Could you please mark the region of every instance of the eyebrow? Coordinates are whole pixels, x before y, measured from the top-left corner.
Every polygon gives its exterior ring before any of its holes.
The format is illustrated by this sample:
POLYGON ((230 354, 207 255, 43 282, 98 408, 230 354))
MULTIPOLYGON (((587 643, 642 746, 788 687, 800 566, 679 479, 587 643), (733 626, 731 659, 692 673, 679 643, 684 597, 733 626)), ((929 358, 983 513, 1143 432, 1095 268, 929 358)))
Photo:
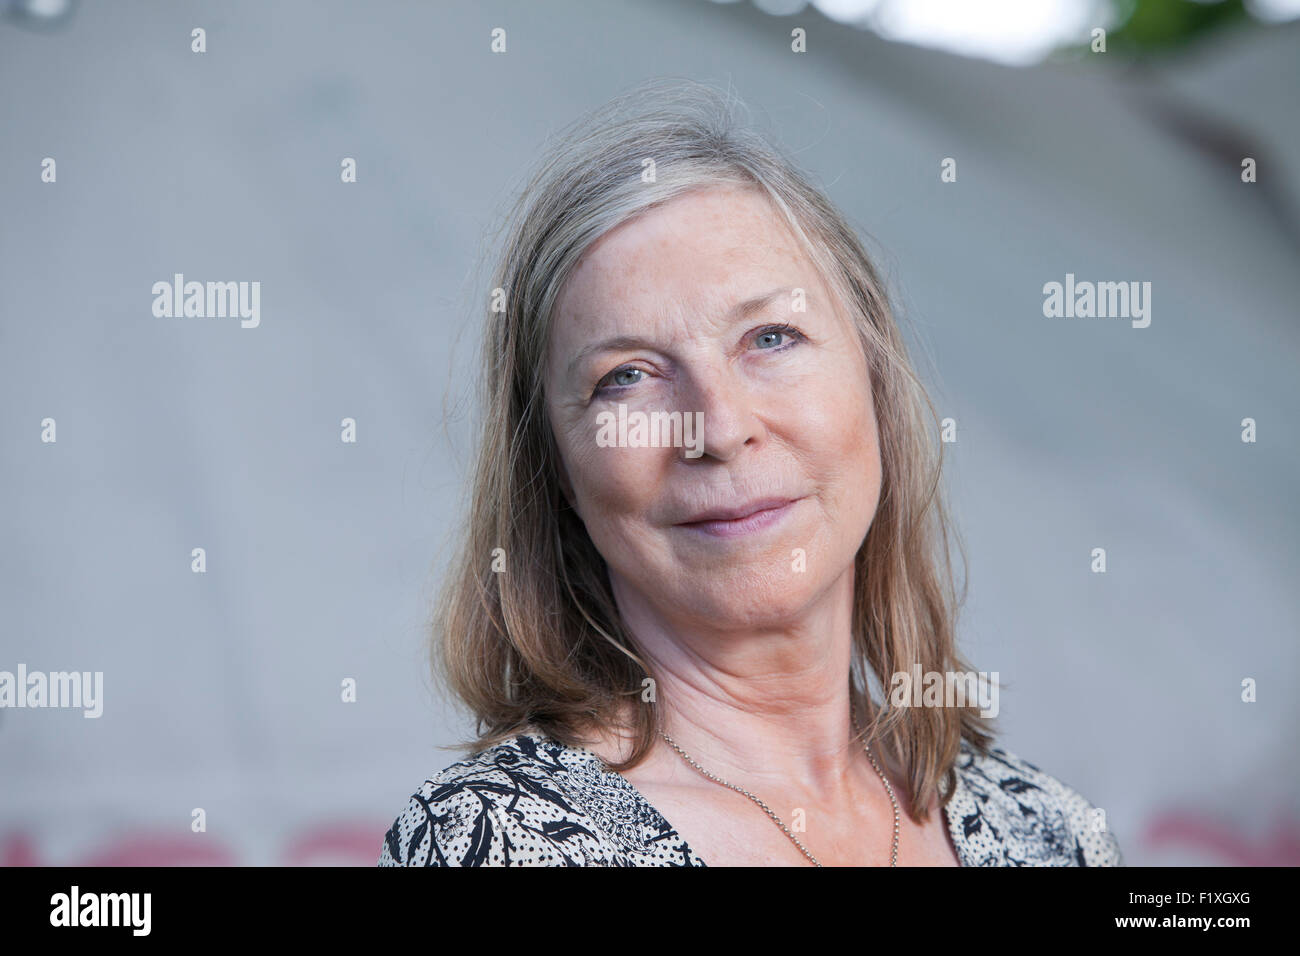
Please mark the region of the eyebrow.
MULTIPOLYGON (((641 347, 652 347, 652 343, 642 337, 633 335, 619 335, 590 344, 579 350, 568 366, 568 377, 572 377, 580 363, 589 356, 598 352, 630 349, 641 347)), ((764 310, 777 298, 792 292, 792 287, 782 287, 775 288, 737 303, 727 311, 724 317, 731 320, 744 319, 764 310)))

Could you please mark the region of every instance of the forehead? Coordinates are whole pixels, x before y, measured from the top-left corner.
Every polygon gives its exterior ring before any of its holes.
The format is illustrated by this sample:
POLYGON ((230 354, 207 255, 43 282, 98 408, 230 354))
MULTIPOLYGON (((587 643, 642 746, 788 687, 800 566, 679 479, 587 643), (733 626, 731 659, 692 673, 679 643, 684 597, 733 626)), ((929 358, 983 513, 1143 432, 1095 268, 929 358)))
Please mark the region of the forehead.
POLYGON ((588 249, 566 283, 556 304, 556 323, 580 335, 597 318, 614 310, 648 317, 681 309, 693 310, 726 308, 735 300, 783 283, 795 286, 818 282, 815 270, 780 214, 757 188, 718 186, 686 193, 641 214, 605 234, 588 249))

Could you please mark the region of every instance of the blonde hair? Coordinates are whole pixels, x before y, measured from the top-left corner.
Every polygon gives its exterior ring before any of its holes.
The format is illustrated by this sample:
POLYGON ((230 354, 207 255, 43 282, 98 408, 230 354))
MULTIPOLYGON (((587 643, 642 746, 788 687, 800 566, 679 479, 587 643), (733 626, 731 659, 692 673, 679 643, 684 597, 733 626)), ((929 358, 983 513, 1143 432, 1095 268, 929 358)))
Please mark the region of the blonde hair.
MULTIPOLYGON (((621 705, 650 677, 634 636, 622 624, 603 560, 560 490, 557 448, 546 416, 542 372, 555 302, 575 264, 594 241, 631 217, 693 189, 728 184, 759 188, 780 212, 821 273, 846 302, 868 357, 882 463, 881 494, 875 517, 856 557, 850 692, 856 712, 873 715, 862 733, 889 742, 910 789, 910 817, 922 823, 935 796, 944 807, 953 792, 961 738, 984 750, 993 736, 975 706, 876 708, 869 680, 889 688, 892 675, 919 663, 923 672, 970 671, 954 648, 956 611, 947 517, 939 482, 943 451, 935 439, 934 408, 911 367, 881 281, 860 240, 829 200, 771 144, 739 120, 736 99, 694 82, 657 80, 642 84, 562 130, 511 210, 493 285, 504 291, 504 311, 488 311, 483 342, 482 429, 458 554, 442 585, 432 640, 435 674, 477 719, 477 739, 459 746, 476 752, 534 727, 569 746, 583 745, 590 730, 620 721, 621 705), (492 568, 503 548, 506 574, 492 568), (652 159, 654 176, 642 175, 652 159)), ((660 730, 657 706, 632 707, 632 754, 612 770, 629 770, 647 756, 660 730)))

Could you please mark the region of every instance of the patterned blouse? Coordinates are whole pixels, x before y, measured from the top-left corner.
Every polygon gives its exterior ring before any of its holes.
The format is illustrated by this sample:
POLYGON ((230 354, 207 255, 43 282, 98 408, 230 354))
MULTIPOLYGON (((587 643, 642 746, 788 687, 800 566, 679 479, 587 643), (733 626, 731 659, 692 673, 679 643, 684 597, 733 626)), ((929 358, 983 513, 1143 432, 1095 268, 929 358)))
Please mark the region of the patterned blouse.
MULTIPOLYGON (((706 866, 705 862, 625 777, 608 769, 597 755, 583 748, 570 748, 538 732, 515 736, 451 766, 425 781, 386 833, 378 863, 385 866, 706 866)), ((954 795, 942 812, 962 866, 1123 866, 1119 846, 1089 802, 1073 789, 1000 747, 983 755, 963 739, 954 795)))

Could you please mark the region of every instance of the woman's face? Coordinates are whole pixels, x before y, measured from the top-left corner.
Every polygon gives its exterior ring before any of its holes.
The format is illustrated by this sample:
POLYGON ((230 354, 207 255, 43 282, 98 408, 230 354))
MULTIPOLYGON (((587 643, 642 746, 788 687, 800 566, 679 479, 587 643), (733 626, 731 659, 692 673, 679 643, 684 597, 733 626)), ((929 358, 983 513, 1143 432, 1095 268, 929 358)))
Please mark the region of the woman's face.
MULTIPOLYGON (((565 492, 607 564, 620 610, 632 620, 648 613, 664 624, 713 628, 776 627, 795 621, 835 586, 851 581, 854 557, 870 526, 879 498, 881 469, 868 369, 855 331, 784 224, 759 192, 724 185, 684 194, 609 232, 590 248, 560 293, 546 363, 547 410, 561 456, 565 492), (684 425, 702 413, 703 441, 693 447, 653 447, 655 431, 635 432, 636 413, 679 412, 684 425), (618 447, 620 405, 625 406, 628 441, 618 447)), ((693 436, 683 427, 682 444, 693 436)))

